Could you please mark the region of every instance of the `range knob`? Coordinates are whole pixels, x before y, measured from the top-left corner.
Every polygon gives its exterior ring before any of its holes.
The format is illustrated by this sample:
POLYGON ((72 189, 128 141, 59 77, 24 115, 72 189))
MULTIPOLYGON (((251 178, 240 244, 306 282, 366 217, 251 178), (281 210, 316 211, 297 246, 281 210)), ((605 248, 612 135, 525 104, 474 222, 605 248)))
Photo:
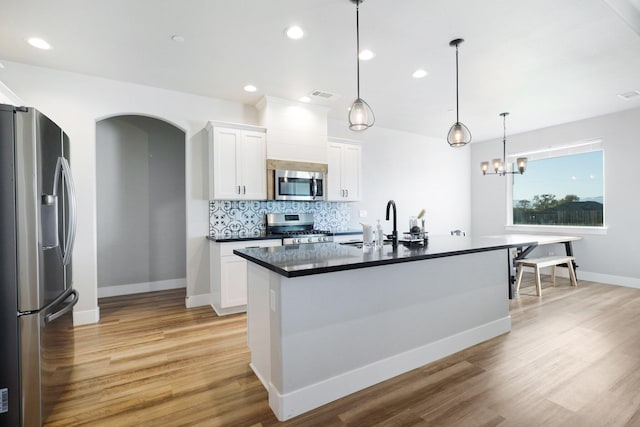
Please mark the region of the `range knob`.
POLYGON ((312 243, 313 239, 314 238, 309 238, 306 240, 310 243, 312 243))
POLYGON ((296 238, 298 239, 295 239, 296 243, 301 243, 301 239, 300 238, 296 238))

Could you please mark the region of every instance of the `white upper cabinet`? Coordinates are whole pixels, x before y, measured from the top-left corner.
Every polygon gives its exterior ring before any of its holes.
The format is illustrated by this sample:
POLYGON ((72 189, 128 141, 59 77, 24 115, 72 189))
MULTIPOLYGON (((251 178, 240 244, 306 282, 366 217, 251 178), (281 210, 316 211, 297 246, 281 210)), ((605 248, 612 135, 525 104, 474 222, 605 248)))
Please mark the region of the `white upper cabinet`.
POLYGON ((207 126, 209 137, 209 173, 210 179, 209 186, 210 200, 265 200, 267 196, 266 187, 266 129, 252 126, 221 124, 209 122, 207 126))
POLYGON ((328 200, 333 201, 358 201, 361 197, 361 147, 359 143, 353 142, 338 142, 334 140, 329 142, 328 147, 328 162, 327 191, 328 200))

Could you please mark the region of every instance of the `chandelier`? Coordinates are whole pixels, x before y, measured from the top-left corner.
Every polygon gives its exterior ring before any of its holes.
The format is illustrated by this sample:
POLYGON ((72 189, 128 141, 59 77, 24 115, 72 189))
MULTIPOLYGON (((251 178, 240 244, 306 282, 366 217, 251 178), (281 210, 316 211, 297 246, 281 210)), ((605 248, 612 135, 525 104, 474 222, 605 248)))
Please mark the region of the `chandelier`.
POLYGON ((506 171, 506 116, 510 114, 507 112, 499 113, 503 118, 503 155, 502 159, 498 158, 492 160, 491 163, 494 172, 488 172, 490 163, 487 161, 481 162, 481 168, 483 175, 492 175, 494 174, 502 176, 509 174, 517 174, 515 173, 523 174, 526 168, 527 162, 527 157, 521 157, 517 158, 516 162, 518 170, 516 171, 506 171))

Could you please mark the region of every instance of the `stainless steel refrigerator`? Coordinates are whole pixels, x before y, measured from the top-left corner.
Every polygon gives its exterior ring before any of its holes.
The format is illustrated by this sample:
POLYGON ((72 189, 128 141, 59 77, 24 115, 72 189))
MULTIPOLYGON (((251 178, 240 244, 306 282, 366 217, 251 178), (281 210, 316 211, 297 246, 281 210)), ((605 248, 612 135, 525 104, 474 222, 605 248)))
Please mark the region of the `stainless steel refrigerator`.
POLYGON ((71 254, 75 237, 76 209, 74 187, 69 167, 69 139, 59 126, 35 109, 0 104, 0 426, 41 426, 56 400, 62 393, 73 366, 73 337, 72 310, 78 299, 78 292, 72 288, 71 254))

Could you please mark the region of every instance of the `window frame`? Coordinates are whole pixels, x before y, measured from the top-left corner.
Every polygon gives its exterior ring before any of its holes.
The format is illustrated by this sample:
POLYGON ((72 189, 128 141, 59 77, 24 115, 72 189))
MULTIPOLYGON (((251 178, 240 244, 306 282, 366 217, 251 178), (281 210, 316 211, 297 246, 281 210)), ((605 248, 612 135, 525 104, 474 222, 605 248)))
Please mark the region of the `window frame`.
POLYGON ((566 144, 556 145, 530 151, 507 154, 506 162, 510 169, 518 157, 527 157, 528 160, 538 160, 585 153, 589 152, 598 151, 602 151, 603 191, 603 226, 597 226, 544 225, 528 224, 513 224, 513 189, 514 175, 507 175, 511 178, 507 180, 506 191, 506 218, 507 222, 505 226, 505 231, 532 232, 552 232, 558 234, 606 234, 607 230, 606 211, 606 187, 605 182, 606 178, 605 167, 605 148, 602 138, 598 138, 566 144))

